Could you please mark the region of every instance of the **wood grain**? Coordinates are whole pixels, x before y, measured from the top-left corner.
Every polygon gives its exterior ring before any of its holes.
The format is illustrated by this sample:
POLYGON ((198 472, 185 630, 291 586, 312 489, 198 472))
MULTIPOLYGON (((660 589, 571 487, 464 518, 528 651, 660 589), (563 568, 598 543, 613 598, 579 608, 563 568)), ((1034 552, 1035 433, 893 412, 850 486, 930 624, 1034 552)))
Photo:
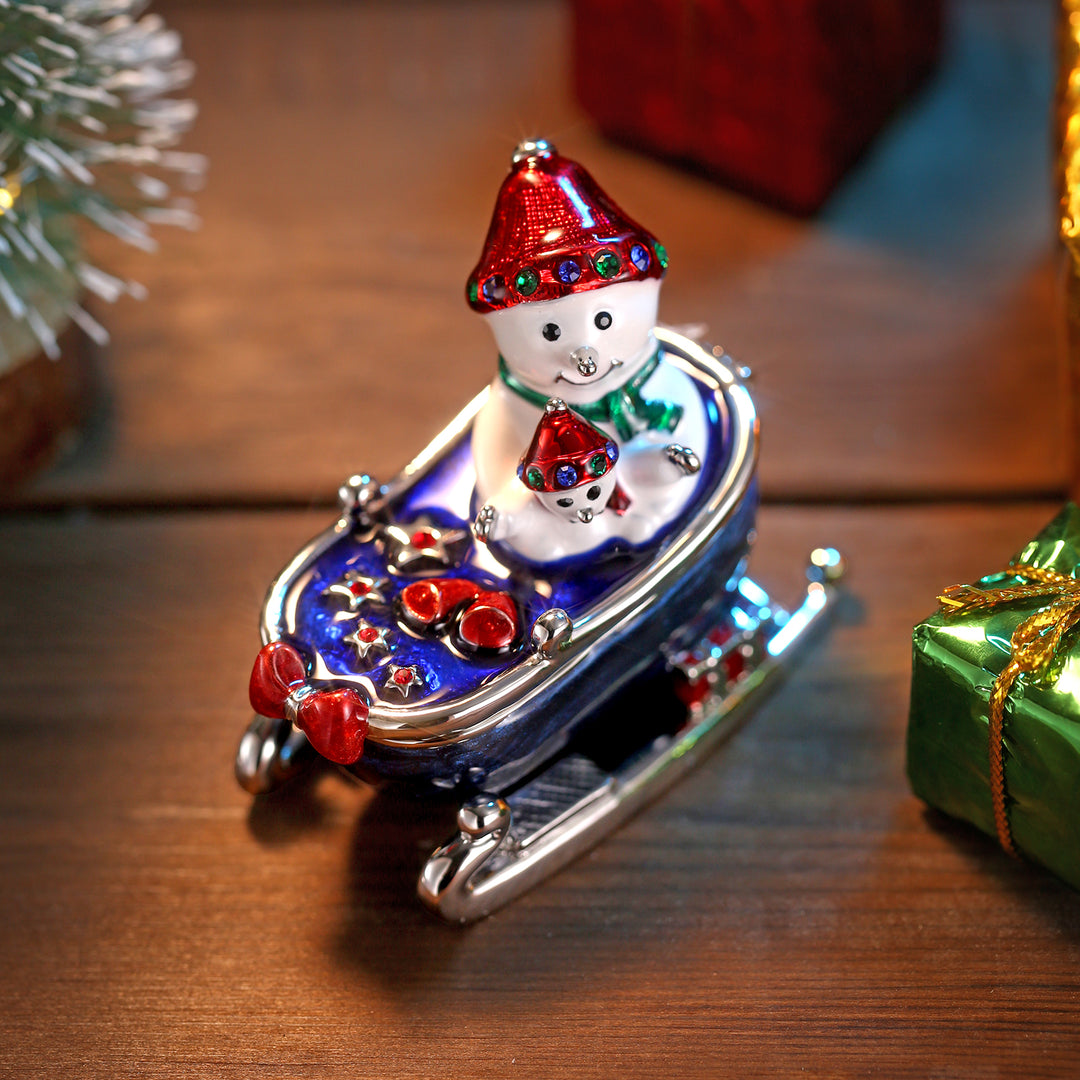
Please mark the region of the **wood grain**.
POLYGON ((463 304, 464 281, 479 252, 496 191, 516 139, 542 130, 583 161, 629 210, 662 237, 673 259, 660 314, 672 324, 705 323, 710 336, 755 369, 767 443, 761 469, 764 495, 773 499, 1053 492, 1065 483, 1049 185, 1050 3, 1046 0, 982 0, 954 4, 952 43, 941 75, 886 133, 819 219, 788 219, 685 172, 601 141, 571 98, 568 16, 559 3, 347 4, 310 1, 300 5, 170 3, 166 11, 201 70, 193 90, 203 110, 190 144, 212 159, 208 186, 197 200, 206 225, 198 234, 166 234, 157 257, 93 245, 107 267, 147 282, 152 298, 108 311, 114 342, 105 372, 111 393, 79 454, 13 498, 24 505, 72 502, 327 502, 344 476, 362 468, 384 477, 394 472, 493 374, 494 354, 485 327, 463 304))
POLYGON ((0 737, 6 779, 0 790, 0 1075, 7 1077, 357 1077, 763 1076, 1018 1077, 1070 1075, 1080 1043, 1080 897, 1041 871, 1008 859, 984 836, 927 811, 910 795, 902 772, 910 626, 932 608, 936 589, 998 565, 1055 512, 1051 503, 1014 506, 858 509, 765 509, 754 564, 761 581, 793 598, 807 547, 835 541, 852 559, 851 597, 840 623, 730 745, 600 848, 501 913, 467 931, 445 927, 422 911, 411 895, 421 858, 449 829, 446 813, 381 797, 327 774, 253 805, 231 779, 231 755, 246 718, 244 678, 256 647, 255 616, 264 582, 326 515, 235 513, 22 516, 0 523, 0 637, 7 651, 0 737))
POLYGON ((199 65, 200 121, 191 144, 213 158, 201 233, 167 236, 156 259, 93 245, 107 267, 148 282, 152 299, 106 312, 115 339, 101 371, 110 390, 77 455, 6 499, 0 522, 0 762, 0 1078, 493 1077, 1054 1077, 1072 1075, 1080 1046, 1080 896, 1037 868, 1010 861, 983 835, 928 811, 909 793, 902 768, 911 629, 942 586, 995 568, 1052 515, 1065 477, 1048 168, 1050 0, 955 0, 948 59, 937 81, 893 125, 818 219, 798 222, 598 138, 571 99, 566 11, 559 3, 216 3, 169 0, 159 4, 199 65), (765 507, 754 572, 781 599, 795 599, 806 551, 822 542, 841 545, 853 567, 843 618, 746 728, 685 782, 585 858, 491 919, 461 932, 429 918, 412 896, 419 865, 450 830, 450 809, 402 802, 321 773, 253 803, 231 777, 264 587, 301 542, 322 527, 338 481, 359 466, 389 476, 491 375, 491 346, 461 296, 513 141, 547 132, 662 237, 673 258, 661 312, 670 323, 708 323, 710 336, 754 367, 764 435, 761 469, 765 507))

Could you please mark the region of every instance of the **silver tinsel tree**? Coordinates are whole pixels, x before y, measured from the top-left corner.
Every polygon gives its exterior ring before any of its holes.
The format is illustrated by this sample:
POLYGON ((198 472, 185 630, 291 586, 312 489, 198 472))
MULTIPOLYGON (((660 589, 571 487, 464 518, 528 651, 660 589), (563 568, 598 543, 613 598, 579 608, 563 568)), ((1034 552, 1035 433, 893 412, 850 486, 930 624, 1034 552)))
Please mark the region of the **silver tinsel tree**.
MULTIPOLYGON (((86 263, 78 237, 79 221, 90 223, 141 249, 154 250, 151 224, 196 225, 189 199, 175 194, 175 186, 191 189, 203 172, 203 158, 171 149, 196 116, 195 103, 170 96, 189 82, 193 66, 182 58, 179 37, 156 16, 145 14, 146 0, 0 0, 0 323, 20 330, 50 355, 57 356, 56 330, 68 317, 101 342, 106 332, 77 302, 84 290, 111 302, 123 294, 140 295, 141 287, 86 263)), ((12 354, 12 333, 0 333, 0 371, 20 358, 12 354)))

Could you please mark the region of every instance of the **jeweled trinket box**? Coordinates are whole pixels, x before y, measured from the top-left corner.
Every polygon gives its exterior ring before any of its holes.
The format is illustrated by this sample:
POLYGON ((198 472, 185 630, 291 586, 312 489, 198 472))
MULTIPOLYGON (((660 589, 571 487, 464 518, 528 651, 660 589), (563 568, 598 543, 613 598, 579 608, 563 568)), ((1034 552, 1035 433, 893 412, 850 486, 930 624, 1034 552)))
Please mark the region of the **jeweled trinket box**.
POLYGON ((805 601, 787 613, 745 574, 757 503, 758 420, 743 370, 725 354, 657 324, 659 290, 669 257, 655 237, 621 210, 583 167, 539 139, 517 146, 482 253, 467 283, 467 303, 487 320, 499 350, 495 378, 398 476, 384 484, 359 474, 341 488, 340 516, 295 556, 270 587, 261 622, 263 643, 250 680, 255 718, 241 741, 235 768, 242 786, 257 794, 276 787, 320 755, 363 781, 404 786, 422 796, 459 798, 458 832, 430 856, 418 879, 420 899, 448 920, 466 922, 489 913, 589 847, 682 774, 737 724, 740 714, 829 607, 842 563, 832 548, 813 552, 805 601))

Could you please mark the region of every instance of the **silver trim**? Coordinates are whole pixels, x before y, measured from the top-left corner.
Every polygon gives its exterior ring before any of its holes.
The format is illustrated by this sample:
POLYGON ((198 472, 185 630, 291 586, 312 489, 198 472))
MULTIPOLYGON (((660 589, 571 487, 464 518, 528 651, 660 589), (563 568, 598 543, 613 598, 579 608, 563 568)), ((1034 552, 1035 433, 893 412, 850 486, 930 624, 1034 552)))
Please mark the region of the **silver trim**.
MULTIPOLYGON (((819 626, 837 594, 834 576, 822 583, 808 570, 809 583, 803 604, 790 614, 772 605, 759 586, 743 578, 747 600, 733 628, 744 631, 731 637, 746 661, 743 673, 733 683, 700 668, 693 673, 695 678, 706 677, 712 690, 691 709, 689 721, 677 735, 660 737, 609 775, 578 754, 557 760, 538 777, 504 798, 484 794, 466 804, 459 815, 457 835, 433 853, 418 880, 418 896, 428 907, 450 922, 468 923, 488 915, 582 854, 673 784, 737 729, 752 703, 787 668, 796 649, 819 626)), ((731 655, 726 648, 717 657, 731 655)))
POLYGON ((263 794, 279 787, 303 769, 314 763, 319 756, 309 743, 304 733, 284 719, 275 719, 255 715, 239 744, 234 764, 235 777, 243 789, 254 795, 263 794))
MULTIPOLYGON (((716 490, 691 522, 641 573, 616 590, 575 622, 572 643, 552 654, 530 652, 504 672, 471 693, 444 702, 391 705, 380 700, 372 705, 368 718, 370 742, 401 747, 443 745, 470 739, 500 724, 512 711, 524 707, 549 679, 585 661, 594 645, 608 630, 650 607, 685 571, 737 509, 755 472, 758 447, 758 418, 751 398, 738 376, 734 362, 670 330, 657 327, 656 336, 664 346, 667 358, 707 385, 725 393, 731 428, 731 455, 716 490)), ((304 547, 271 585, 263 612, 262 631, 264 644, 289 632, 289 594, 310 565, 353 524, 345 517, 304 547)), ((395 478, 382 488, 382 506, 390 502, 425 474, 448 446, 464 435, 487 398, 487 387, 395 478)), ((360 677, 340 676, 342 682, 357 681, 360 677)))

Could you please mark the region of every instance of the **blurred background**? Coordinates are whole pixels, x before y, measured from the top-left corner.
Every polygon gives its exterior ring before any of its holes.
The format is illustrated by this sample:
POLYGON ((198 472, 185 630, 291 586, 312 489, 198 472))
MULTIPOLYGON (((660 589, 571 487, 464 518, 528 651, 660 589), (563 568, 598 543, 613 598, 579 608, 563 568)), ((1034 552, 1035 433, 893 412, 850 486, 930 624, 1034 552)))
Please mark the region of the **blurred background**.
POLYGON ((236 2, 164 1, 155 7, 181 34, 198 71, 190 90, 201 112, 183 147, 208 155, 211 172, 197 203, 202 231, 158 230, 163 250, 156 258, 94 236, 90 253, 111 272, 146 283, 150 298, 99 311, 114 339, 100 360, 99 398, 77 450, 8 500, 39 506, 68 502, 328 502, 341 477, 360 468, 389 476, 493 373, 487 330, 461 301, 514 143, 540 133, 578 160, 666 245, 672 259, 660 313, 668 323, 697 325, 755 371, 766 440, 761 469, 766 500, 1046 494, 1064 486, 1062 397, 1014 394, 1016 373, 1041 386, 1058 386, 1050 136, 1054 5, 1044 0, 962 0, 863 4, 855 21, 840 2, 772 4, 449 3, 236 2))

